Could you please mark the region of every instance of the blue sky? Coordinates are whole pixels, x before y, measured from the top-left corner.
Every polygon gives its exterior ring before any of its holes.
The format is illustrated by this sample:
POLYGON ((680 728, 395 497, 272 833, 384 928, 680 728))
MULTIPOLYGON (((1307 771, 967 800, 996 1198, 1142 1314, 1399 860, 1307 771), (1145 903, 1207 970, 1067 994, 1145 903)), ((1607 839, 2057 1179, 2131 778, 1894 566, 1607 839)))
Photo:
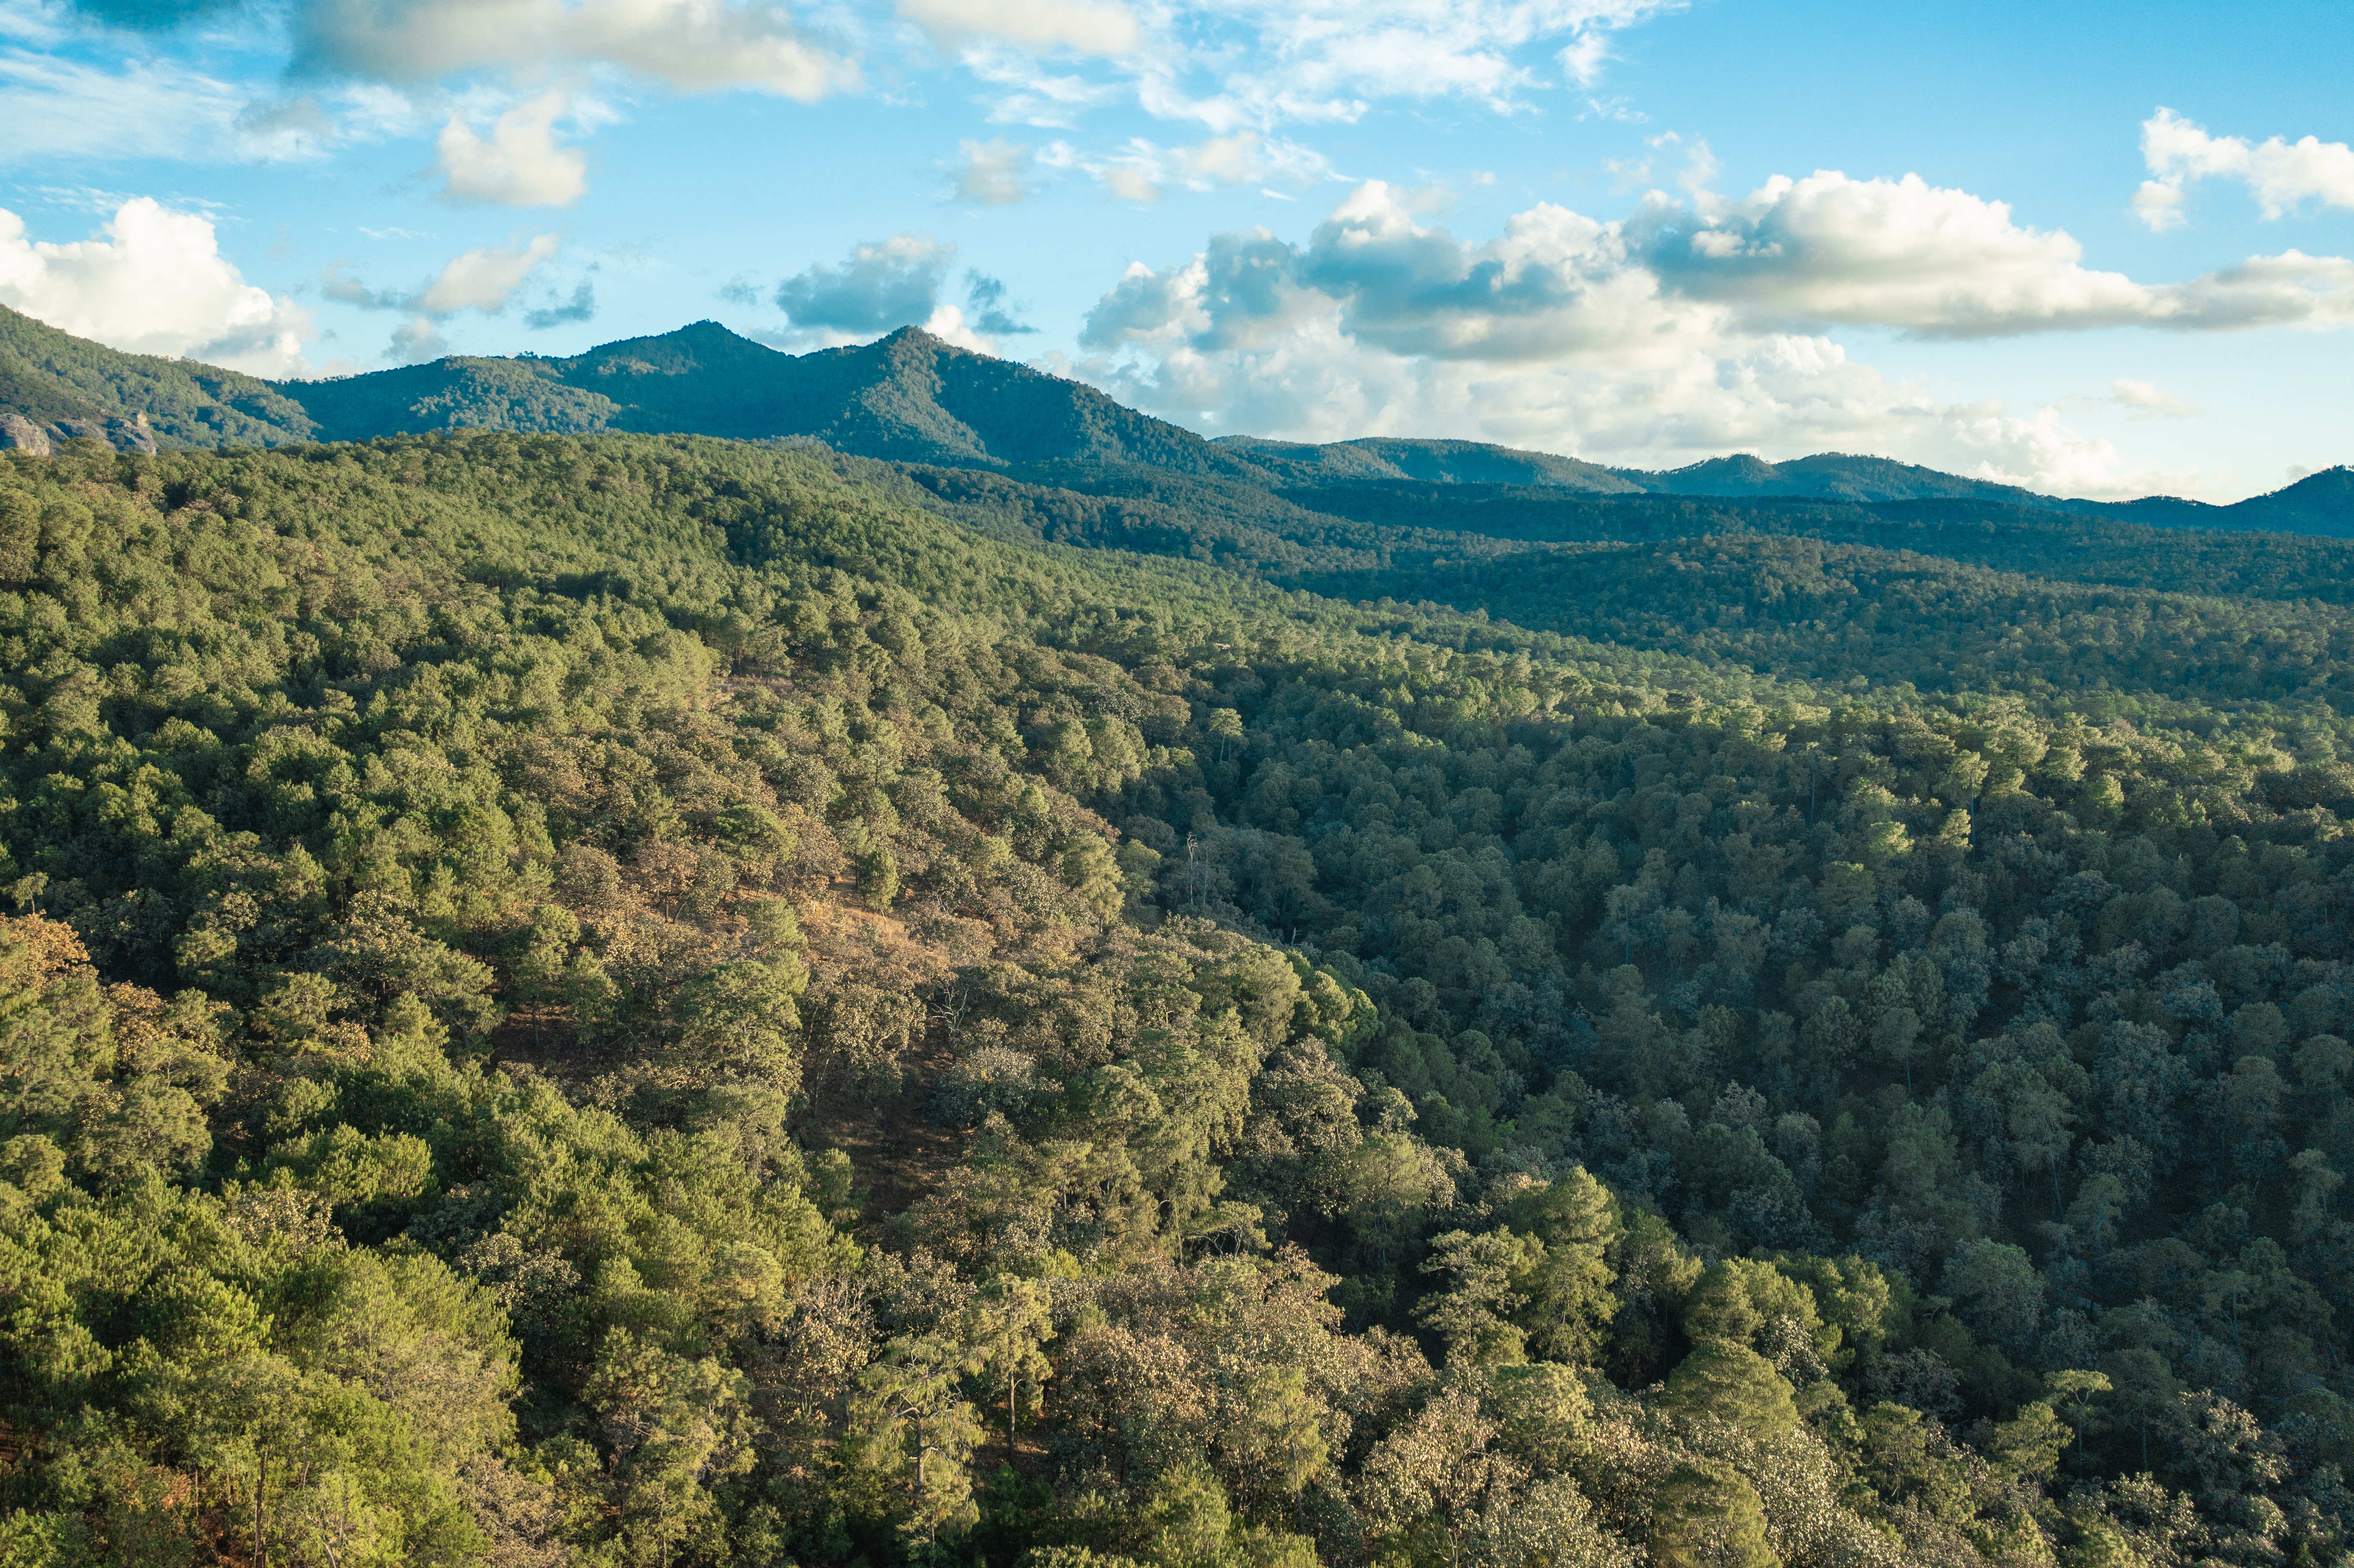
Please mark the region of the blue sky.
POLYGON ((2354 8, 2341 5, 1935 5, 1647 0, 884 0, 791 5, 716 0, 0 0, 0 301, 104 342, 282 375, 345 373, 451 353, 562 353, 709 316, 789 351, 862 340, 905 323, 1070 375, 1208 433, 1455 435, 1658 467, 1725 452, 1872 451, 2071 493, 2245 496, 2354 456, 2354 8))

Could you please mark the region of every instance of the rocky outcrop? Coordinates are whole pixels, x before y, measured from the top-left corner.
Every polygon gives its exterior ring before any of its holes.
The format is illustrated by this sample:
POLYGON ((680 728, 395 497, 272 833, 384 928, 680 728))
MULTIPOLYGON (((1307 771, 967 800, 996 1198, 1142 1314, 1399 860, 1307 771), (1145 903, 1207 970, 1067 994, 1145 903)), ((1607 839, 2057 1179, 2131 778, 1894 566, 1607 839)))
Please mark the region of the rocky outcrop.
POLYGON ((54 450, 48 430, 15 410, 0 410, 0 450, 19 450, 37 457, 49 457, 54 450))
POLYGON ((136 451, 151 457, 158 454, 159 446, 143 410, 132 419, 110 418, 107 422, 107 439, 119 451, 136 451))
POLYGON ((155 456, 161 449, 143 414, 131 420, 114 417, 57 419, 46 425, 37 424, 17 411, 0 412, 0 449, 12 448, 41 456, 50 456, 59 443, 76 440, 94 440, 117 451, 155 456))

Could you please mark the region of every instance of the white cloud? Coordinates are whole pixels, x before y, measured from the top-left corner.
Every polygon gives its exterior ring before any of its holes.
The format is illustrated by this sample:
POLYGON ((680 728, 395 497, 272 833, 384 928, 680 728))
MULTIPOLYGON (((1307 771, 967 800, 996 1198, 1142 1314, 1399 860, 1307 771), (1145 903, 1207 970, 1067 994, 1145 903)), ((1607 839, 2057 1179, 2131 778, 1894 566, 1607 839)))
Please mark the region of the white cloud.
POLYGON ((1591 87, 1600 79, 1607 61, 1613 57, 1608 47, 1609 34, 1648 20, 1658 14, 1683 9, 1683 0, 1602 0, 1574 8, 1580 13, 1574 24, 1571 41, 1557 56, 1564 73, 1580 87, 1591 87))
POLYGON ((983 143, 974 139, 960 140, 959 149, 960 164, 953 181, 960 198, 984 206, 1003 206, 1018 203, 1030 194, 1029 178, 1035 160, 1031 148, 998 138, 983 143))
POLYGON ((1852 360, 1821 328, 1859 322, 1947 334, 2132 323, 2172 327, 2346 321, 2354 265, 2329 258, 2264 258, 2181 286, 2150 286, 2083 269, 2073 239, 2015 227, 1999 205, 1910 182, 1773 182, 1712 226, 1658 196, 1630 223, 1605 223, 1546 203, 1512 217, 1496 238, 1470 243, 1419 221, 1401 194, 1376 183, 1358 187, 1301 246, 1261 231, 1220 235, 1187 264, 1162 270, 1134 266, 1092 311, 1081 340, 1097 355, 1084 371, 1118 394, 1204 428, 1321 440, 1373 433, 1451 434, 1644 462, 1674 462, 1729 450, 1893 450, 1970 474, 2082 494, 2133 489, 2113 447, 2067 428, 2055 409, 2017 416, 1994 404, 1946 404, 1852 360))
POLYGON ((1157 202, 1162 193, 1147 167, 1140 163, 1123 161, 1099 166, 1099 176, 1109 193, 1119 199, 1143 204, 1157 202))
POLYGON ((444 316, 468 308, 492 313, 503 310, 515 290, 561 248, 556 235, 541 235, 525 245, 471 249, 451 260, 413 303, 413 308, 428 316, 444 316))
POLYGON ((567 206, 586 192, 586 157, 577 150, 557 144, 552 123, 568 107, 565 94, 552 90, 500 115, 488 140, 477 135, 460 114, 452 113, 438 140, 439 159, 446 178, 446 193, 452 200, 516 207, 567 206))
POLYGON ((1558 58, 1565 74, 1580 86, 1589 86, 1600 80, 1608 55, 1606 35, 1597 30, 1577 35, 1560 53, 1558 58))
POLYGON ((1120 82, 1092 79, 1077 72, 1047 69, 1036 58, 1022 50, 991 41, 977 41, 962 50, 961 64, 967 71, 996 90, 989 116, 993 122, 1025 124, 1044 128, 1068 128, 1086 111, 1118 101, 1128 89, 1120 82))
POLYGON ((995 39, 1027 48, 1063 48, 1089 55, 1125 55, 1136 50, 1142 32, 1135 14, 1119 0, 898 0, 899 14, 949 48, 974 37, 995 39))
MULTIPOLYGON (((0 164, 41 164, 67 158, 167 159, 192 163, 281 162, 315 159, 344 144, 411 135, 431 127, 408 94, 366 81, 345 80, 285 98, 281 80, 226 80, 206 69, 207 57, 108 50, 103 59, 78 58, 63 48, 37 52, 0 48, 0 122, 10 133, 0 141, 0 164)), ((239 72, 250 62, 234 61, 239 72)))
POLYGON ((1255 183, 1261 177, 1261 138, 1249 131, 1241 131, 1224 137, 1210 138, 1200 144, 1179 151, 1179 161, 1192 177, 1205 185, 1255 183))
POLYGON ((1597 81, 1607 56, 1606 35, 1681 7, 1682 0, 1266 0, 1214 7, 1256 32, 1255 66, 1235 69, 1226 79, 1227 92, 1274 119, 1354 119, 1368 99, 1463 97, 1507 108, 1547 76, 1531 48, 1566 39, 1554 58, 1570 79, 1584 87, 1597 81))
POLYGON ((1079 168, 1096 177, 1114 197, 1142 203, 1155 202, 1171 185, 1203 192, 1222 186, 1278 182, 1301 189, 1333 174, 1323 156, 1288 139, 1267 138, 1249 131, 1239 131, 1187 146, 1164 147, 1143 138, 1133 138, 1121 152, 1099 158, 1081 156, 1059 146, 1055 151, 1059 165, 1079 168))
POLYGON ((1891 325, 1939 335, 1978 335, 2072 325, 2111 324, 2141 317, 2151 309, 2150 291, 2120 274, 2088 270, 2080 264, 2082 246, 2066 233, 2019 227, 2005 204, 1928 184, 1918 178, 1857 180, 1826 170, 1797 181, 1778 175, 1713 220, 1688 218, 1680 209, 1657 208, 1645 243, 1651 264, 1686 293, 1801 320, 1891 325))
POLYGON ((309 0, 297 14, 298 57, 302 63, 370 79, 419 82, 482 69, 536 69, 568 63, 609 65, 685 92, 753 89, 810 102, 858 85, 856 66, 805 40, 781 5, 729 5, 721 0, 309 0))
POLYGON ((1733 303, 1759 320, 1891 326, 1922 336, 1966 338, 2133 324, 2203 331, 2261 324, 2341 325, 2354 319, 2354 263, 2294 252, 2260 258, 2179 284, 2147 284, 2082 265, 2083 246, 2063 231, 2020 227, 2006 204, 1906 177, 1861 181, 1827 170, 1797 181, 1778 175, 1736 204, 1695 199, 1700 217, 1663 203, 1628 229, 1649 268, 1685 296, 1733 303))
POLYGON ((2111 382, 2112 399, 2137 416, 2159 418, 2187 418, 2199 416, 2203 410, 2147 381, 2120 376, 2111 382))
POLYGON ((0 5, 0 38, 34 47, 49 47, 64 37, 61 15, 35 0, 7 0, 0 5))
POLYGON ((2292 144, 2277 135, 2255 144, 2242 137, 2215 137, 2200 125, 2162 107, 2142 125, 2141 146, 2151 180, 2143 185, 2133 201, 2137 213, 2155 231, 2180 225, 2183 186, 2190 181, 2211 177, 2235 178, 2248 185, 2266 219, 2279 219, 2312 201, 2324 207, 2354 209, 2354 147, 2306 135, 2292 144))
POLYGON ((21 217, 0 209, 0 302, 58 328, 129 352, 196 359, 258 375, 284 377, 306 373, 302 346, 313 331, 307 312, 245 281, 237 268, 219 254, 214 224, 202 216, 168 210, 150 197, 123 202, 99 238, 60 243, 30 240, 21 217))
POLYGON ((953 304, 941 303, 920 323, 927 332, 954 345, 984 354, 995 354, 996 346, 993 339, 972 329, 968 323, 961 310, 953 304))
MULTIPOLYGON (((798 26, 787 0, 289 0, 258 8, 223 0, 216 25, 179 35, 246 73, 252 48, 281 37, 292 43, 291 77, 314 84, 304 97, 207 79, 178 66, 72 64, 20 50, 0 61, 0 121, 20 128, 0 154, 165 149, 184 158, 313 158, 341 143, 416 133, 428 87, 490 76, 522 96, 618 72, 689 93, 750 89, 809 101, 861 88, 860 51, 895 49, 927 36, 981 85, 991 121, 1066 129, 1089 111, 1124 101, 1217 143, 1249 132, 1271 153, 1284 126, 1356 121, 1380 100, 1465 99, 1509 114, 1530 111, 1543 92, 1594 80, 1613 37, 1688 0, 906 0, 891 3, 902 25, 876 26, 875 7, 830 3, 804 9, 813 27, 798 26), (370 88, 400 102, 362 102, 370 88), (23 91, 10 90, 9 72, 28 78, 23 91)), ((434 106, 452 195, 505 205, 565 205, 586 183, 579 153, 558 145, 543 116, 526 116, 508 137, 434 106)), ((1118 183, 1133 198, 1191 175, 1133 171, 1118 183)), ((111 16, 140 6, 79 1, 111 16)), ((1288 191, 1288 173, 1276 167, 1258 177, 1288 191)))
MULTIPOLYGON (((1137 5, 1137 37, 1045 25, 1074 0, 900 0, 903 16, 972 18, 960 54, 965 68, 996 90, 992 120, 1066 128, 1086 109, 1126 98, 1157 119, 1195 123, 1216 138, 1248 130, 1267 137, 1283 125, 1354 122, 1380 100, 1465 99, 1509 114, 1526 111, 1543 90, 1596 81, 1607 58, 1610 35, 1684 5, 1685 0, 1218 0, 1137 5), (1100 58, 1043 68, 1036 51, 1054 46, 1098 49, 1100 58)), ((1107 13, 1100 0, 1069 15, 1107 13)))
POLYGON ((2147 179, 2138 186, 2131 203, 2134 213, 2152 232, 2161 232, 2182 226, 2188 220, 2182 207, 2184 197, 2179 185, 2147 179))
POLYGON ((0 162, 21 164, 58 159, 164 153, 184 157, 217 157, 237 148, 235 123, 248 96, 234 86, 169 61, 132 60, 109 69, 48 53, 0 52, 0 122, 9 128, 0 142, 0 162))
MULTIPOLYGON (((330 300, 363 310, 402 313, 408 318, 392 332, 387 355, 398 362, 413 363, 438 358, 451 351, 440 327, 451 316, 471 309, 493 315, 504 311, 520 288, 562 249, 558 237, 550 233, 504 247, 484 247, 468 250, 451 259, 430 281, 412 291, 378 291, 345 274, 344 261, 327 267, 321 285, 330 300)), ((525 323, 534 330, 589 319, 595 309, 592 286, 584 279, 575 289, 570 302, 527 312, 525 323)))

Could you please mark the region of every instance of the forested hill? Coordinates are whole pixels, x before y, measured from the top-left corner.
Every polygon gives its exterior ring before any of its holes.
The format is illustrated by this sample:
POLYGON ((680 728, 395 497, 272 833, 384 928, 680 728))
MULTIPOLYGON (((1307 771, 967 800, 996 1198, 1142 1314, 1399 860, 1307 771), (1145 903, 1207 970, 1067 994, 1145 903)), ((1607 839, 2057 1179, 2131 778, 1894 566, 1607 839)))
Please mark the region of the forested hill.
POLYGON ((1253 482, 1097 460, 1008 472, 689 437, 506 431, 211 451, 0 453, 0 1562, 47 1564, 758 1564, 1054 1568, 2343 1568, 2354 1501, 2354 701, 2340 540, 2094 528, 1967 498, 1906 504, 1590 496, 1623 526, 1577 538, 1508 484, 1481 532, 1312 511, 1253 482), (1806 526, 1691 530, 1690 515, 1729 505, 1806 526), (2134 575, 2170 538, 2187 581, 2134 575))
POLYGON ((324 382, 281 385, 302 399, 328 436, 344 439, 471 427, 525 430, 617 429, 689 432, 735 438, 809 437, 869 457, 1001 467, 1049 460, 1136 462, 1194 472, 1238 474, 1248 471, 1191 432, 1125 408, 1090 387, 949 345, 912 327, 869 344, 796 355, 779 353, 704 321, 664 335, 610 344, 572 359, 458 359, 324 382))
POLYGON ((2354 473, 2337 468, 2277 493, 2223 507, 2161 497, 2119 506, 2055 500, 2024 490, 1872 457, 1827 453, 1774 465, 1744 454, 1661 471, 1606 468, 1571 458, 1469 441, 1375 438, 1310 446, 1234 436, 1214 441, 1122 406, 1084 384, 953 346, 913 326, 865 345, 792 356, 702 321, 666 334, 609 344, 572 358, 460 356, 333 380, 267 383, 196 364, 120 355, 0 307, 0 445, 39 449, 83 436, 128 450, 345 440, 473 429, 553 433, 693 433, 736 439, 810 438, 857 457, 1009 471, 1037 479, 1042 470, 1141 468, 1280 493, 1484 489, 1522 492, 1536 505, 1596 497, 1693 496, 1738 504, 1798 497, 1863 504, 1942 501, 2109 515, 2147 525, 2354 535, 2354 473))
POLYGON ((264 444, 312 439, 317 429, 301 406, 261 380, 193 362, 124 354, 56 329, 0 305, 0 450, 48 450, 54 443, 79 439, 95 440, 120 450, 140 451, 215 445, 221 441, 264 444))

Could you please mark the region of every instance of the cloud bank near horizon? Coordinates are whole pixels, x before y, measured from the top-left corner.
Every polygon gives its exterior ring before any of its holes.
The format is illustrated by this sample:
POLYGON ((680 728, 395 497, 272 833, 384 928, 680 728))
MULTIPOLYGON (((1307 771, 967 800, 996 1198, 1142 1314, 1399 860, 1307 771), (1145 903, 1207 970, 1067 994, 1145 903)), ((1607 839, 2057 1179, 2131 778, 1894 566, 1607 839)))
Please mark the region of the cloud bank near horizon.
MULTIPOLYGON (((1322 441, 1359 434, 1456 435, 1659 467, 1737 448, 1796 452, 1864 443, 1985 478, 2065 493, 2108 494, 2197 486, 2196 473, 2129 473, 2111 443, 2078 434, 2054 408, 2021 417, 1990 402, 1942 401, 1850 358, 1831 331, 1864 325, 1925 338, 1984 338, 2128 327, 2184 334, 2269 325, 2325 329, 2354 323, 2354 262, 2287 251, 2169 285, 2086 268, 2073 238, 2017 225, 2006 206, 1916 178, 1858 180, 1829 170, 1801 179, 1776 178, 1737 201, 1699 190, 1688 205, 1654 192, 1630 218, 1606 222, 1547 203, 1514 215, 1494 238, 1469 241, 1418 218, 1401 192, 1381 181, 1361 185, 1300 244, 1261 230, 1217 233, 1193 257, 1161 268, 1135 263, 1087 315, 1076 372, 1143 407, 1201 428, 1322 441)), ((2145 412, 2160 407, 2154 394, 2125 404, 2145 412)))

